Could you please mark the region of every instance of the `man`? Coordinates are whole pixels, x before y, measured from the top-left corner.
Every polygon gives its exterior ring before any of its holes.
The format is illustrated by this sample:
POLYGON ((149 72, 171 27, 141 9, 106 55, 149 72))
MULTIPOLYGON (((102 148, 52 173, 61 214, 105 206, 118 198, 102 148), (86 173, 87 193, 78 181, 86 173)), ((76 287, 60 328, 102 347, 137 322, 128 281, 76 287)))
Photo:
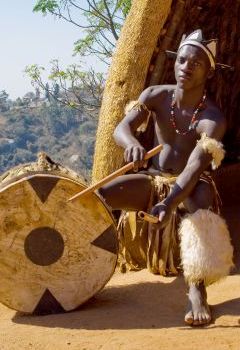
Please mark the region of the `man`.
POLYGON ((152 179, 157 173, 166 176, 175 176, 175 183, 164 199, 159 201, 152 209, 152 214, 158 217, 159 223, 155 225, 159 228, 165 228, 171 219, 172 214, 181 203, 189 214, 182 220, 180 229, 181 245, 181 256, 184 275, 189 287, 189 306, 184 320, 191 325, 201 325, 209 323, 211 319, 211 315, 207 300, 206 286, 227 275, 232 265, 232 247, 230 243, 229 232, 223 219, 212 211, 216 197, 213 184, 205 178, 204 173, 209 167, 210 163, 216 168, 220 163, 224 155, 221 141, 226 129, 226 120, 218 108, 206 95, 205 86, 207 79, 212 76, 215 68, 215 41, 206 42, 203 40, 201 31, 197 30, 183 39, 179 47, 175 64, 175 71, 176 85, 153 86, 146 89, 140 96, 138 101, 128 113, 115 130, 114 137, 117 143, 125 149, 124 157, 126 162, 134 161, 136 169, 145 166, 143 159, 146 151, 135 136, 135 131, 150 118, 153 118, 154 128, 154 145, 163 144, 163 151, 153 158, 151 166, 148 170, 148 174, 143 173, 124 175, 107 185, 101 188, 99 192, 113 209, 142 210, 147 210, 152 191, 152 179))

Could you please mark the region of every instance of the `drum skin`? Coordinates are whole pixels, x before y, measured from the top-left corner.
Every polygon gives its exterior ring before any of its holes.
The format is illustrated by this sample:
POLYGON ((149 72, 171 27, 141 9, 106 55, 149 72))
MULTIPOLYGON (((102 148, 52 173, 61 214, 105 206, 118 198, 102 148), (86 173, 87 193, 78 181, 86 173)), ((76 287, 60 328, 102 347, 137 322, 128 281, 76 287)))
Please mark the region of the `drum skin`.
POLYGON ((16 180, 1 187, 0 194, 0 302, 18 311, 29 313, 45 314, 68 311, 75 309, 94 295, 104 287, 114 272, 117 260, 118 247, 115 223, 109 211, 99 197, 94 192, 72 202, 67 202, 68 198, 87 187, 71 179, 60 176, 35 172, 37 173, 31 174, 26 174, 16 180))

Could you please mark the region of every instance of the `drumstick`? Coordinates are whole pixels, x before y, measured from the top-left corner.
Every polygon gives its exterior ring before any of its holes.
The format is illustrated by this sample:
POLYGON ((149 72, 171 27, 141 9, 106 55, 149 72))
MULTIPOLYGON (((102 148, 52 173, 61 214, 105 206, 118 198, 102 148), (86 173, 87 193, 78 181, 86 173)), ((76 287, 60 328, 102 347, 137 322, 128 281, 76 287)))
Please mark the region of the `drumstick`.
POLYGON ((152 215, 143 211, 139 211, 138 214, 139 218, 140 218, 151 223, 155 223, 155 224, 159 222, 159 221, 158 217, 152 215))
MULTIPOLYGON (((78 193, 67 200, 67 202, 72 201, 79 197, 98 189, 107 183, 119 176, 124 174, 128 171, 132 169, 134 166, 134 162, 130 162, 116 171, 106 177, 95 184, 78 193)), ((145 154, 144 160, 148 160, 149 159, 158 153, 162 150, 163 146, 160 144, 145 154)))

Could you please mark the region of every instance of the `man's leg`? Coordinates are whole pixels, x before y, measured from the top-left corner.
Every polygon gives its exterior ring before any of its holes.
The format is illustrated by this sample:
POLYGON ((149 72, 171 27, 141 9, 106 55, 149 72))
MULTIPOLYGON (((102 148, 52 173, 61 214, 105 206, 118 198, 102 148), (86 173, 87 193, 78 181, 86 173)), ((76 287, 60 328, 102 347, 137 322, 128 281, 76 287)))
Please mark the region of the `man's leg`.
POLYGON ((214 282, 228 274, 232 264, 232 254, 233 252, 227 227, 224 221, 219 215, 215 214, 210 210, 213 203, 214 194, 211 186, 204 182, 200 181, 191 195, 184 203, 186 208, 190 214, 182 220, 180 231, 181 239, 181 252, 184 274, 189 286, 189 292, 188 296, 189 300, 187 312, 185 316, 185 322, 193 326, 208 324, 211 320, 211 316, 210 309, 207 302, 207 297, 206 286, 214 282))
POLYGON ((111 208, 113 210, 127 210, 131 211, 140 210, 147 210, 152 190, 152 182, 151 177, 145 174, 130 174, 126 175, 120 176, 114 180, 100 188, 98 191, 101 196, 105 201, 111 208))

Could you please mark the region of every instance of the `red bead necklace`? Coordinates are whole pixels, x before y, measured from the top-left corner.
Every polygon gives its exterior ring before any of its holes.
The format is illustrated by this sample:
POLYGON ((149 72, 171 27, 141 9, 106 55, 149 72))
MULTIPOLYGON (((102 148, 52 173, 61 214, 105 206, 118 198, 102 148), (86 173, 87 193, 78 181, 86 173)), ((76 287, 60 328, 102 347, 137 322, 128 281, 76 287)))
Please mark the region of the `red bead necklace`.
POLYGON ((184 131, 179 130, 176 125, 175 107, 176 103, 175 98, 175 91, 173 91, 172 98, 170 114, 170 120, 173 128, 174 128, 176 133, 181 135, 185 135, 191 131, 193 129, 194 123, 196 120, 197 116, 199 112, 202 108, 204 106, 204 102, 206 98, 206 90, 204 93, 201 100, 198 105, 194 111, 189 125, 188 130, 184 131))

